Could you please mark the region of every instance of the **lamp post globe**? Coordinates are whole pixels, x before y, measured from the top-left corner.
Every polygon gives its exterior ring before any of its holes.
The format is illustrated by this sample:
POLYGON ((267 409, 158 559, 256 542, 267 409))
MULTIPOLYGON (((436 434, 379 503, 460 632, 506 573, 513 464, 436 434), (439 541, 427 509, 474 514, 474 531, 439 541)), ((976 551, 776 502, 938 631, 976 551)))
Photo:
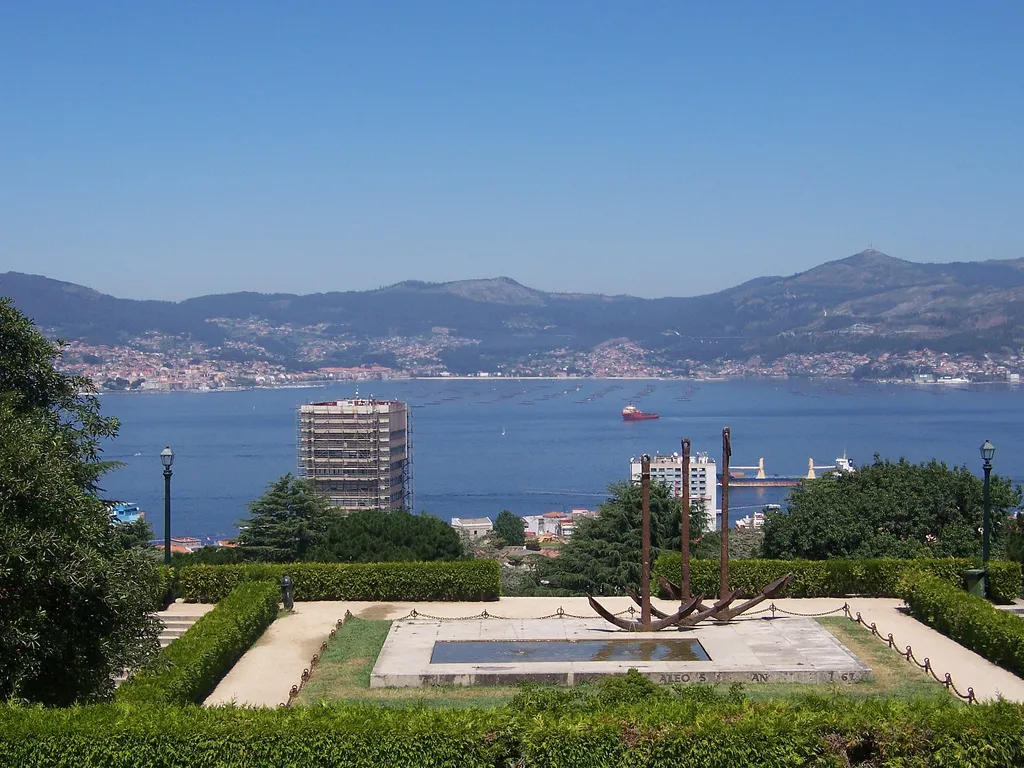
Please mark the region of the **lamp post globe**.
POLYGON ((984 483, 983 490, 983 551, 982 556, 983 568, 987 571, 990 553, 990 476, 992 468, 992 462, 995 452, 995 447, 987 438, 980 448, 980 452, 983 460, 984 483))
POLYGON ((164 486, 164 565, 171 565, 171 520, 170 487, 174 454, 170 446, 165 446, 160 455, 160 459, 163 466, 164 486))
POLYGON ((984 462, 991 462, 994 457, 995 451, 995 446, 987 439, 980 448, 980 452, 984 462))

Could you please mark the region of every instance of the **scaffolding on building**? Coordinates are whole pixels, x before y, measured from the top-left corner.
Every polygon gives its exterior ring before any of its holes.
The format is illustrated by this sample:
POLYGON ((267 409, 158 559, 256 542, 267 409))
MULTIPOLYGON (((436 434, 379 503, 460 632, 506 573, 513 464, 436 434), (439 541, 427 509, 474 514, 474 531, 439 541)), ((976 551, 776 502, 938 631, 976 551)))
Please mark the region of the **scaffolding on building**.
POLYGON ((407 404, 394 401, 379 401, 373 398, 357 398, 326 403, 308 403, 297 409, 297 451, 299 476, 308 480, 336 506, 345 510, 372 509, 391 510, 411 507, 411 461, 410 416, 407 404))
POLYGON ((406 412, 406 459, 403 470, 403 485, 405 493, 404 508, 410 513, 415 514, 414 501, 414 493, 412 459, 413 443, 413 412, 411 407, 407 407, 406 412))

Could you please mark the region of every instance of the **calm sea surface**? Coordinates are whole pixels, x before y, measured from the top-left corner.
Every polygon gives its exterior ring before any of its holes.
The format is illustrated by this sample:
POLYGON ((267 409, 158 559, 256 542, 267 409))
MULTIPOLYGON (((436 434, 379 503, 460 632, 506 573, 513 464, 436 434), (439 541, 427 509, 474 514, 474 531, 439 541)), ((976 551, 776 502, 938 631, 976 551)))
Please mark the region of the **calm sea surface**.
MULTIPOLYGON (((996 472, 1024 479, 1024 391, 1007 387, 892 386, 831 381, 737 381, 719 382, 579 380, 430 380, 362 383, 359 394, 408 401, 413 407, 413 472, 416 509, 444 517, 494 516, 505 507, 521 515, 599 505, 608 482, 626 478, 631 455, 678 452, 681 438, 690 436, 694 451, 707 451, 720 460, 722 426, 732 427, 733 465, 754 465, 764 456, 768 475, 804 475, 810 456, 819 464, 830 464, 845 452, 858 463, 870 461, 874 453, 918 461, 936 457, 952 464, 966 464, 980 473, 979 444, 990 438, 997 447, 996 472), (661 420, 623 424, 619 411, 629 402, 661 414, 661 420)), ((274 478, 296 470, 296 407, 301 403, 353 396, 353 384, 316 389, 261 390, 205 394, 103 395, 103 411, 122 420, 121 433, 104 454, 127 465, 105 477, 105 496, 138 503, 146 512, 158 535, 162 535, 163 483, 158 453, 167 443, 174 449, 173 534, 212 537, 232 535, 247 506, 274 478)), ((786 489, 734 489, 731 496, 734 519, 785 497, 786 489)))

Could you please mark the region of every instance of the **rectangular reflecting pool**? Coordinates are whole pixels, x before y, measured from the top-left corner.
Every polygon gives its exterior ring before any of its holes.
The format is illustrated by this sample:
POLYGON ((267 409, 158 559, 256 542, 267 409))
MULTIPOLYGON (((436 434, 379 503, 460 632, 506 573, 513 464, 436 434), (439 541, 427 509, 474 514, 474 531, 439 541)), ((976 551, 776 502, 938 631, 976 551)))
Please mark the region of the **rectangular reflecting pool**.
POLYGON ((491 663, 552 662, 646 661, 710 661, 710 657, 697 639, 674 639, 607 640, 471 641, 439 641, 434 643, 430 664, 463 663, 472 664, 491 663))

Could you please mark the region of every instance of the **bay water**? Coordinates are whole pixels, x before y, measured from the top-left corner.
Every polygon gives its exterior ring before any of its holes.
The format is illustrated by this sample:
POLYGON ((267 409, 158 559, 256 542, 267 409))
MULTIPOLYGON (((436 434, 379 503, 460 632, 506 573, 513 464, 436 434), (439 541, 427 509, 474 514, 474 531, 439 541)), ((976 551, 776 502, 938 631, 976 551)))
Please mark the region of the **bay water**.
MULTIPOLYGON (((1024 392, 1006 385, 888 385, 837 380, 742 380, 720 381, 430 379, 363 382, 357 386, 360 396, 407 401, 412 407, 414 509, 443 517, 495 517, 503 508, 524 515, 600 505, 611 481, 627 479, 631 456, 679 451, 681 438, 721 461, 721 427, 731 427, 734 466, 753 466, 763 456, 768 475, 803 476, 809 459, 826 466, 845 453, 860 464, 875 455, 921 461, 934 457, 981 473, 978 447, 987 438, 996 445, 995 472, 1013 477, 1024 476, 1024 392), (660 413, 661 419, 624 424, 619 411, 630 401, 644 411, 660 413)), ((193 393, 102 395, 103 412, 121 419, 121 435, 106 446, 104 457, 125 463, 103 479, 104 497, 138 503, 160 537, 163 529, 163 477, 158 453, 168 444, 175 452, 172 485, 172 534, 214 539, 234 535, 248 505, 277 477, 296 470, 297 406, 354 396, 357 385, 346 383, 319 388, 193 393)), ((786 498, 786 488, 734 488, 731 493, 732 520, 786 498)))

